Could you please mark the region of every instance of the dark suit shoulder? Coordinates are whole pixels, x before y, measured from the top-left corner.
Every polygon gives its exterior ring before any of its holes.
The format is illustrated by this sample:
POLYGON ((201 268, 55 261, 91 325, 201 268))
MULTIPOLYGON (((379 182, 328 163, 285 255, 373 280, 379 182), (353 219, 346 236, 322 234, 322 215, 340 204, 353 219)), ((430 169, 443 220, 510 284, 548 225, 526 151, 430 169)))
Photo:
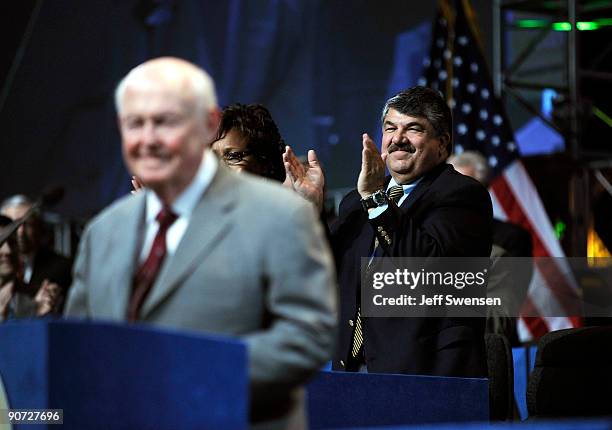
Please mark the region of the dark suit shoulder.
POLYGON ((463 175, 456 171, 451 165, 445 164, 440 173, 436 178, 434 183, 435 185, 434 190, 436 196, 444 201, 465 201, 466 197, 469 197, 468 202, 486 202, 490 204, 490 197, 486 188, 478 181, 468 176, 463 175))

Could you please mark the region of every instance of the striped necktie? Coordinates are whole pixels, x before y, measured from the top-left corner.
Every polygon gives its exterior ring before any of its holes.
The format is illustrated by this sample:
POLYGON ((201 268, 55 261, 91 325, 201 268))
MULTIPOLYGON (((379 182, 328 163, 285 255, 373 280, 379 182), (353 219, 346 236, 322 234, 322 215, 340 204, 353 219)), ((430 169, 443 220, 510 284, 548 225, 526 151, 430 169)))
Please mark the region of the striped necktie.
POLYGON ((392 186, 387 192, 387 195, 389 199, 394 201, 397 204, 403 195, 404 193, 403 186, 401 185, 394 185, 396 186, 392 186))
MULTIPOLYGON (((362 319, 360 313, 360 307, 358 307, 355 319, 355 328, 353 336, 353 342, 351 352, 352 359, 355 359, 361 356, 363 352, 363 345, 364 341, 362 325, 362 319)), ((403 186, 399 185, 394 185, 387 192, 388 198, 397 204, 404 194, 403 186)), ((379 245, 378 238, 375 238, 375 241, 372 256, 374 256, 379 245)), ((369 264, 371 264, 373 259, 371 257, 369 264)))

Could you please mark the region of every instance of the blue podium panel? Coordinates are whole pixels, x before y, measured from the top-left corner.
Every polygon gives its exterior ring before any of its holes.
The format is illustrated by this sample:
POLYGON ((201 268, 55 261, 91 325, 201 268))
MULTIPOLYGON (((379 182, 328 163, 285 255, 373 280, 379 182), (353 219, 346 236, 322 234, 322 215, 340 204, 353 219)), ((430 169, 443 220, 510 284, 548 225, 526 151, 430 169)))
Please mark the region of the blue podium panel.
MULTIPOLYGON (((141 326, 64 322, 7 323, 0 328, 0 373, 7 393, 10 408, 39 408, 64 409, 64 428, 79 429, 216 429, 220 428, 243 429, 248 428, 248 388, 246 346, 238 341, 225 338, 181 333, 141 326)), ((42 430, 41 425, 17 426, 17 428, 42 430)))
POLYGON ((488 379, 356 373, 344 372, 320 372, 318 376, 307 388, 309 421, 311 429, 332 429, 417 424, 441 422, 460 422, 489 420, 488 391, 488 379))
POLYGON ((584 419, 580 420, 547 420, 528 422, 491 424, 487 422, 460 424, 439 424, 412 426, 390 427, 379 428, 373 427, 367 428, 356 428, 353 430, 413 430, 417 429, 422 430, 612 430, 612 420, 608 419, 584 419))

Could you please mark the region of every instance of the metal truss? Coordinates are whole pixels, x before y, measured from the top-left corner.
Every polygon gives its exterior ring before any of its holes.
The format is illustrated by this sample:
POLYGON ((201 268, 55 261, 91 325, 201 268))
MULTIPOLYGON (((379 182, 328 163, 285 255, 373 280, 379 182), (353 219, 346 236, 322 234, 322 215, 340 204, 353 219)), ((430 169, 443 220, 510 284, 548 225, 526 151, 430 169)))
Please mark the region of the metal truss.
POLYGON ((591 216, 590 211, 590 183, 592 179, 591 171, 606 166, 612 166, 612 157, 609 153, 603 153, 586 149, 581 145, 582 119, 585 111, 580 94, 580 84, 587 79, 596 79, 606 85, 612 85, 612 73, 601 68, 604 57, 612 52, 612 39, 601 47, 601 53, 587 65, 579 65, 578 60, 579 39, 578 23, 590 22, 605 15, 612 16, 612 0, 493 0, 493 77, 495 93, 505 101, 506 97, 511 97, 529 112, 538 117, 564 137, 566 150, 576 167, 570 182, 570 204, 572 240, 572 253, 576 256, 586 255, 586 236, 591 216), (551 66, 564 71, 565 82, 560 85, 543 84, 537 81, 537 75, 545 71, 541 68, 529 70, 524 67, 526 62, 553 29, 555 25, 561 30, 567 31, 565 55, 564 62, 551 66), (553 89, 565 99, 565 110, 562 120, 553 122, 542 114, 540 109, 522 95, 522 91, 541 91, 547 88, 553 89), (508 33, 512 31, 523 31, 532 36, 529 42, 522 48, 511 64, 506 64, 504 48, 508 33), (542 21, 551 25, 517 26, 517 21, 507 20, 508 12, 521 13, 537 17, 533 22, 542 21))

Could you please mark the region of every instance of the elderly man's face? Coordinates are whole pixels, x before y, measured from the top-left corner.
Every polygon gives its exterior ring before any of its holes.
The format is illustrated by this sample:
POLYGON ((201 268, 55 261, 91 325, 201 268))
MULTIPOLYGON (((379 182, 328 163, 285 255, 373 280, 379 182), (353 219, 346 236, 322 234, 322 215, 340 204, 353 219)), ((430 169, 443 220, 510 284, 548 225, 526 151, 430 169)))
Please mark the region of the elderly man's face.
MULTIPOLYGON (((19 248, 19 252, 24 255, 28 255, 36 251, 39 244, 39 220, 34 216, 19 227, 17 231, 17 243, 19 248)), ((6 207, 2 212, 2 214, 14 220, 18 220, 24 216, 30 208, 30 205, 22 204, 6 207)))
POLYGON ((167 193, 163 190, 173 189, 174 196, 189 185, 200 165, 205 144, 211 133, 207 126, 206 113, 199 110, 185 88, 163 81, 158 82, 152 81, 126 87, 122 102, 122 109, 119 119, 123 143, 123 155, 129 170, 143 183, 157 193, 167 193))
POLYGON ((383 123, 382 140, 382 153, 388 153, 386 161, 387 166, 392 176, 401 184, 411 182, 426 173, 445 159, 446 155, 445 144, 445 138, 437 137, 435 131, 429 122, 424 118, 405 115, 391 108, 386 115, 383 123))

